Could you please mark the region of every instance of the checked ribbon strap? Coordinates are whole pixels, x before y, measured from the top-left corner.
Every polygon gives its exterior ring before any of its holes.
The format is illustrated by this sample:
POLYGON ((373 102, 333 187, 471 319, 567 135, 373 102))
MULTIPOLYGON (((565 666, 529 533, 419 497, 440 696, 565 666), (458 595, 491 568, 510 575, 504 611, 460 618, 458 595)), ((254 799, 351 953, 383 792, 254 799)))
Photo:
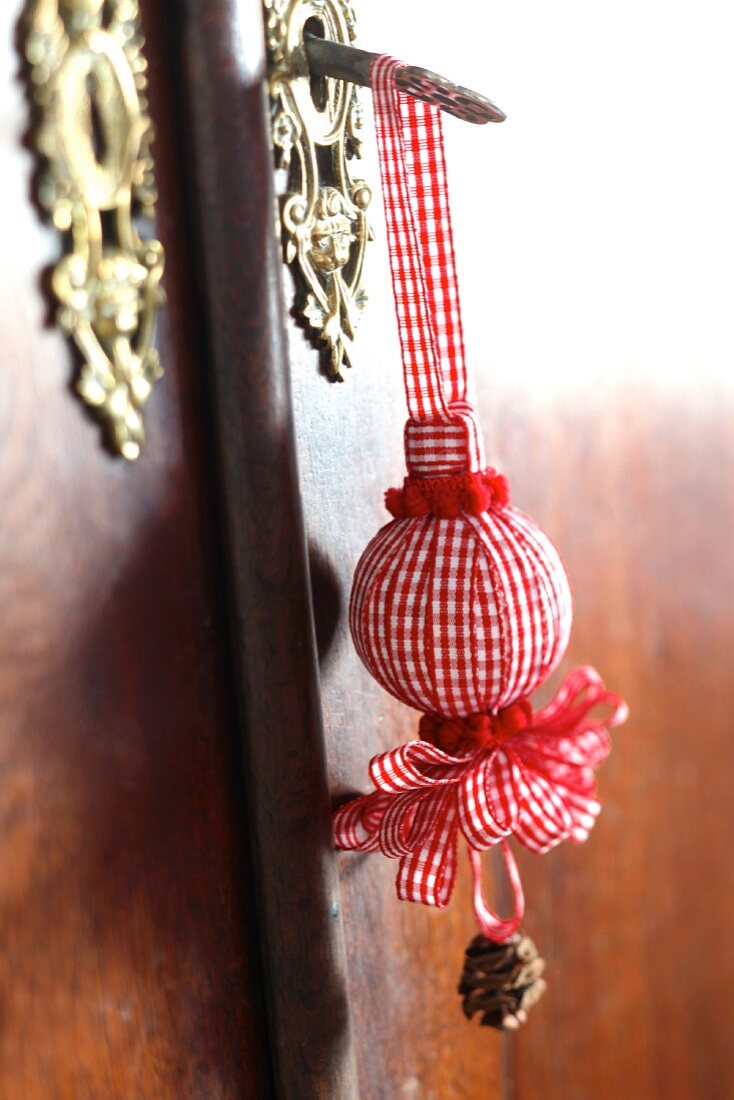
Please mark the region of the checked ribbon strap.
POLYGON ((519 875, 505 838, 513 836, 529 850, 542 854, 567 839, 582 843, 588 836, 600 809, 593 769, 606 758, 610 748, 608 730, 626 721, 627 709, 621 697, 608 691, 593 668, 581 667, 570 674, 551 703, 533 715, 526 703, 527 725, 512 732, 502 728, 500 711, 497 734, 486 746, 452 754, 425 740, 414 741, 372 758, 368 771, 375 790, 340 807, 335 817, 336 846, 357 851, 380 851, 387 857, 399 860, 395 886, 400 899, 446 908, 455 888, 459 834, 468 844, 473 879, 474 911, 480 929, 488 938, 502 943, 518 929, 525 905, 519 875), (515 915, 504 921, 487 904, 483 896, 479 852, 501 842, 515 903, 515 915))
POLYGON ((481 470, 485 466, 481 433, 467 390, 467 376, 440 109, 405 94, 395 84, 395 73, 404 63, 384 54, 373 61, 370 71, 393 289, 403 363, 405 388, 409 416, 405 439, 407 468, 418 477, 481 470))

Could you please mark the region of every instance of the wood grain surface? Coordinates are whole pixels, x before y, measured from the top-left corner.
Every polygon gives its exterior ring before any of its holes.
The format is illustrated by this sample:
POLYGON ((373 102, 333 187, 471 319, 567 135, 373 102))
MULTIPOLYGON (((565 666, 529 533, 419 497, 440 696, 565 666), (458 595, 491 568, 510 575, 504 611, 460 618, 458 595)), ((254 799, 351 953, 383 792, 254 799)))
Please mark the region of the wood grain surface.
MULTIPOLYGON (((473 933, 466 867, 449 909, 441 914, 395 901, 393 864, 379 857, 338 854, 361 1098, 408 1097, 424 1100, 685 1100, 734 1097, 728 1037, 734 1024, 734 954, 727 941, 734 910, 734 768, 732 648, 734 641, 734 483, 734 391, 727 371, 700 370, 693 354, 674 380, 649 348, 639 371, 634 349, 603 374, 606 347, 600 327, 583 372, 554 351, 552 372, 515 354, 504 362, 496 354, 496 331, 507 340, 507 325, 490 293, 506 278, 536 294, 523 302, 529 331, 544 316, 544 287, 533 273, 534 251, 502 251, 513 230, 502 231, 504 208, 492 204, 502 140, 498 132, 448 122, 449 159, 469 354, 477 376, 489 459, 510 476, 515 503, 534 516, 563 552, 576 594, 572 647, 541 699, 575 663, 591 663, 628 699, 632 713, 599 777, 604 811, 587 846, 566 845, 542 858, 518 852, 528 903, 526 926, 548 961, 549 990, 518 1037, 504 1039, 464 1021, 455 991, 464 945, 473 933)), ((341 385, 329 384, 296 324, 289 331, 302 491, 311 558, 332 797, 367 787, 366 764, 371 755, 413 735, 418 717, 385 694, 360 665, 347 632, 346 611, 354 565, 368 540, 386 519, 381 493, 404 476, 401 440, 404 408, 381 213, 377 199, 372 212, 377 240, 368 250, 366 282, 370 298, 356 345, 357 364, 341 385)), ((431 5, 420 22, 377 3, 360 13, 360 44, 436 68, 493 96, 512 115, 512 106, 482 72, 485 56, 469 49, 457 26, 438 41, 431 5)), ((547 95, 528 65, 518 79, 529 99, 517 108, 541 112, 547 95)), ((505 75, 522 59, 522 32, 502 71, 500 41, 492 37, 492 59, 505 75)), ((542 198, 542 175, 520 182, 528 209, 542 198)), ((527 215, 519 197, 509 211, 517 227, 527 215)), ((377 168, 370 153, 363 172, 377 186, 377 168)), ((565 325, 579 324, 571 304, 565 325)))
POLYGON ((0 263, 0 812, 0 1096, 5 1100, 216 1100, 269 1094, 267 1062, 240 764, 219 580, 198 352, 197 313, 178 182, 181 161, 164 50, 165 4, 146 3, 152 110, 158 126, 159 233, 166 249, 168 308, 163 312, 158 339, 166 374, 147 406, 148 441, 139 462, 131 466, 103 451, 98 426, 72 392, 72 356, 66 342, 48 322, 43 273, 60 253, 58 234, 42 224, 28 192, 33 160, 22 144, 27 116, 10 4, 0 19, 0 205, 4 213, 4 241, 0 263))
POLYGON ((210 339, 210 379, 220 446, 220 464, 230 569, 230 599, 243 728, 244 752, 254 843, 277 1095, 293 1100, 350 1100, 358 1095, 345 976, 346 965, 331 827, 312 613, 296 460, 280 286, 280 264, 274 229, 273 177, 264 85, 264 43, 260 0, 217 0, 189 6, 181 39, 196 178, 195 208, 210 339))

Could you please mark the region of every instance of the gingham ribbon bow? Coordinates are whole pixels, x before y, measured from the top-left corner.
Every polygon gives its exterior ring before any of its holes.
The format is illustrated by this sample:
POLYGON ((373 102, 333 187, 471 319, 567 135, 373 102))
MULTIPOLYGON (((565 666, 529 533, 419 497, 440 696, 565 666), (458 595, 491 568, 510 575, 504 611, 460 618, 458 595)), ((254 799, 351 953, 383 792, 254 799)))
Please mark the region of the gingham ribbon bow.
POLYGON ((335 817, 335 845, 357 851, 379 851, 399 861, 396 882, 398 898, 443 908, 449 903, 455 886, 459 832, 467 842, 473 873, 475 914, 481 930, 489 938, 501 942, 516 932, 523 915, 524 901, 518 872, 505 838, 512 835, 533 852, 544 853, 567 838, 580 843, 587 838, 601 807, 596 792, 594 770, 611 749, 608 729, 623 723, 628 713, 620 696, 607 691, 595 670, 583 666, 570 674, 551 703, 530 717, 527 725, 516 732, 500 734, 486 746, 450 754, 422 739, 374 757, 368 770, 375 790, 340 807, 335 817), (515 900, 515 916, 503 921, 487 904, 482 894, 479 852, 501 841, 515 900), (607 714, 593 714, 601 707, 607 714))

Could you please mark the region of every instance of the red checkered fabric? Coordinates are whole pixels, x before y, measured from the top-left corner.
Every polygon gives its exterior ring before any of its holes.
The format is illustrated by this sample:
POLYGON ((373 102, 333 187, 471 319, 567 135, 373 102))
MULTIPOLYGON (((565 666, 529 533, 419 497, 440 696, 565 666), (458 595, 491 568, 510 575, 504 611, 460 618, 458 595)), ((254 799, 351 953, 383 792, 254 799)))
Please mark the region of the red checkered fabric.
POLYGON ((468 402, 466 369, 440 110, 401 92, 395 85, 395 73, 404 63, 383 55, 372 64, 371 77, 394 296, 403 361, 409 420, 406 430, 406 457, 409 471, 417 476, 462 470, 481 470, 484 465, 481 436, 472 406, 468 402))
POLYGON ((512 835, 531 851, 544 853, 568 838, 580 843, 587 838, 601 807, 596 794, 594 770, 610 751, 608 731, 626 719, 627 707, 619 696, 607 691, 598 674, 591 668, 579 668, 568 677, 553 701, 533 716, 529 711, 526 725, 508 734, 499 723, 485 746, 448 753, 427 741, 415 741, 372 758, 369 771, 375 791, 341 806, 334 819, 337 846, 357 851, 377 851, 399 861, 396 883, 398 898, 443 908, 449 903, 456 880, 458 838, 461 833, 469 846, 474 880, 474 910, 480 929, 491 939, 505 941, 517 928, 522 917, 523 897, 517 870, 508 848, 504 854, 517 909, 513 918, 502 920, 484 902, 478 853, 512 835))
POLYGON ((350 627, 359 657, 379 683, 395 697, 424 712, 445 717, 465 716, 497 709, 531 693, 558 664, 568 643, 572 617, 572 600, 566 574, 556 550, 532 520, 515 508, 493 508, 479 516, 463 514, 453 520, 428 516, 394 521, 382 528, 364 551, 355 572, 350 603, 350 627))
POLYGON ((404 440, 406 463, 409 474, 416 477, 431 477, 482 470, 486 465, 481 431, 474 408, 457 403, 451 406, 451 417, 447 420, 408 421, 405 427, 404 440))

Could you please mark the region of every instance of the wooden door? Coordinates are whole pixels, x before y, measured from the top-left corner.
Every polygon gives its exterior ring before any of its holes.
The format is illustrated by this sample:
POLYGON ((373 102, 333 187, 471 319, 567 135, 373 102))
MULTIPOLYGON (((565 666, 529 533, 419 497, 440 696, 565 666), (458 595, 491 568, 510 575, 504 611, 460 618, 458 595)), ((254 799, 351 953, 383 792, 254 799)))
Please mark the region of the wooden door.
MULTIPOLYGON (((464 1021, 455 989, 465 944, 473 932, 467 879, 442 914, 395 901, 392 864, 331 851, 330 807, 348 791, 365 788, 368 757, 413 735, 417 715, 389 699, 359 664, 347 632, 346 610, 355 560, 384 518, 382 491, 402 478, 403 401, 379 199, 365 277, 371 298, 357 339, 357 363, 342 385, 330 383, 289 312, 292 288, 272 228, 273 193, 259 0, 144 3, 169 299, 159 338, 167 373, 149 406, 149 445, 133 469, 109 458, 69 390, 70 353, 56 330, 46 326, 39 275, 57 246, 27 195, 31 161, 21 142, 26 117, 10 20, 2 33, 2 199, 8 211, 0 322, 3 502, 0 735, 1 1097, 266 1097, 381 1100, 685 1100, 734 1096, 729 1063, 734 957, 726 942, 734 904, 732 710, 732 411, 729 256, 734 252, 730 165, 719 152, 732 98, 721 17, 713 7, 693 28, 683 15, 624 4, 608 14, 571 1, 477 14, 474 4, 368 5, 358 12, 361 45, 405 56, 494 95, 510 119, 492 131, 449 123, 447 135, 467 337, 491 459, 512 478, 514 497, 559 544, 576 588, 573 645, 554 683, 575 663, 594 663, 633 711, 600 778, 605 810, 587 846, 519 858, 528 898, 527 928, 548 960, 550 989, 521 1034, 506 1038, 464 1021), (698 58, 698 103, 673 96, 681 56, 698 58)), ((374 146, 369 140, 364 170, 378 191, 374 146)))
POLYGON ((215 489, 206 416, 201 332, 190 273, 195 269, 180 182, 185 155, 176 118, 177 83, 167 65, 166 4, 144 4, 154 113, 158 126, 159 233, 168 256, 167 295, 158 340, 166 373, 148 407, 148 440, 135 466, 113 457, 100 445, 100 430, 72 391, 73 361, 68 344, 51 321, 46 272, 59 255, 58 233, 43 223, 32 197, 33 160, 24 141, 30 119, 20 76, 20 5, 4 5, 0 20, 0 200, 5 228, 0 267, 0 513, 0 1096, 5 1100, 169 1100, 268 1096, 269 1082, 261 980, 234 691, 229 662, 215 489))

